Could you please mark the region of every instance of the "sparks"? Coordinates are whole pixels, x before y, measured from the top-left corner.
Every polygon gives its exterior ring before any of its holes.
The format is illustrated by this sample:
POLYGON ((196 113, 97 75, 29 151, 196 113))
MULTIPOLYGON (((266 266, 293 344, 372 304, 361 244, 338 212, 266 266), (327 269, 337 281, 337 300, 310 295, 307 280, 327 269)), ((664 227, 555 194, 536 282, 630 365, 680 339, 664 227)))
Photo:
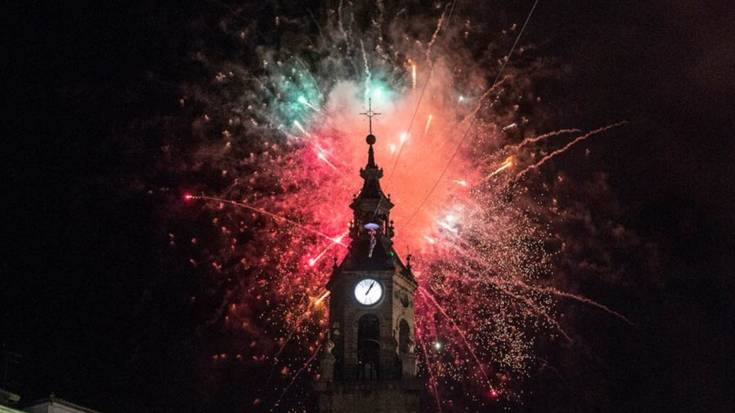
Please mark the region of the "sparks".
POLYGON ((513 159, 512 157, 508 157, 500 166, 486 177, 486 179, 492 177, 509 168, 513 166, 513 159))
POLYGON ((309 136, 309 134, 298 120, 294 120, 294 122, 293 123, 296 128, 301 131, 304 135, 309 136))
POLYGON ((424 131, 424 135, 426 135, 427 134, 432 122, 433 116, 432 114, 429 114, 426 121, 424 131))
POLYGON ((459 216, 452 214, 447 214, 441 219, 437 222, 439 226, 451 232, 456 234, 458 232, 458 228, 459 216))
POLYGON ((331 162, 330 162, 327 156, 323 150, 317 150, 317 158, 325 163, 331 168, 335 170, 339 169, 331 162))
POLYGON ((316 112, 320 112, 320 110, 309 102, 306 98, 306 97, 302 95, 297 98, 297 100, 298 102, 311 109, 315 111, 316 112))
MULTIPOLYGON (((329 333, 324 305, 330 293, 324 289, 332 264, 345 254, 345 226, 352 218, 349 206, 355 191, 360 191, 359 170, 365 166, 367 122, 356 114, 364 112, 368 101, 384 116, 373 120, 375 162, 387 170, 383 188, 395 203, 395 245, 418 250, 411 265, 421 287, 416 298, 416 343, 422 374, 440 412, 446 401, 441 397, 449 389, 460 389, 470 396, 453 410, 483 411, 476 400, 512 400, 535 365, 537 336, 570 337, 557 312, 558 300, 570 299, 617 317, 614 310, 579 295, 546 287, 558 268, 548 245, 568 241, 550 232, 551 223, 565 224, 558 204, 543 204, 554 189, 520 178, 605 128, 594 130, 545 155, 540 147, 579 130, 570 128, 520 139, 518 134, 553 122, 553 118, 523 119, 510 96, 528 96, 535 92, 532 76, 520 66, 503 73, 523 30, 506 44, 504 39, 478 60, 468 63, 469 50, 443 33, 453 31, 453 6, 442 7, 434 27, 397 39, 372 27, 360 31, 348 20, 360 10, 348 2, 342 2, 316 39, 307 31, 293 33, 297 41, 282 48, 263 46, 251 63, 232 63, 247 81, 240 90, 227 80, 203 88, 201 98, 187 96, 187 107, 203 107, 196 117, 197 133, 205 134, 173 170, 187 171, 182 182, 189 182, 193 168, 213 169, 216 174, 184 189, 199 188, 212 196, 183 194, 184 199, 188 211, 201 210, 200 225, 177 237, 173 230, 168 242, 173 246, 186 239, 187 261, 198 271, 211 271, 212 291, 224 291, 226 327, 248 338, 246 360, 272 371, 273 380, 264 378, 262 387, 271 392, 283 370, 290 381, 281 385, 279 402, 288 403, 288 391, 297 391, 305 377, 317 374, 316 353, 329 333), (421 88, 416 89, 418 64, 404 56, 426 56, 421 88), (496 371, 508 372, 512 380, 498 379, 496 371), (510 52, 495 62, 497 48, 510 52)), ((542 104, 528 112, 544 114, 542 104)), ((231 69, 217 68, 216 73, 230 73, 231 69)), ((384 24, 401 24, 386 17, 384 24)))
POLYGON ((317 298, 314 302, 314 306, 318 306, 330 295, 330 291, 325 291, 324 293, 317 298))
POLYGON ((318 263, 321 258, 323 258, 326 253, 330 250, 332 246, 337 245, 341 246, 346 247, 346 246, 342 241, 344 237, 349 233, 345 232, 340 235, 331 239, 333 242, 329 244, 320 251, 317 255, 313 257, 308 260, 308 267, 314 267, 316 263, 318 263))

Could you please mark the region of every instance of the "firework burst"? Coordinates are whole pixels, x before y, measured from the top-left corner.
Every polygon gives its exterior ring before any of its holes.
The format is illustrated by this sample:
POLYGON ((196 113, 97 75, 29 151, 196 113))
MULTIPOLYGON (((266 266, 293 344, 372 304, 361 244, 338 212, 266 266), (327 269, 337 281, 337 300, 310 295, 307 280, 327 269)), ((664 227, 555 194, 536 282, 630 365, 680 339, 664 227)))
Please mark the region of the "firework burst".
POLYGON ((187 170, 199 176, 183 196, 189 209, 199 209, 198 220, 205 223, 190 243, 192 266, 209 268, 208 290, 221 301, 210 321, 239 337, 225 352, 217 351, 212 362, 235 359, 264 372, 262 396, 253 401, 253 408, 265 410, 303 405, 304 383, 319 374, 313 362, 324 338, 328 295, 324 287, 334 261, 346 252, 344 239, 351 212, 348 206, 360 184, 358 170, 365 163, 367 122, 357 114, 365 111, 369 99, 380 114, 373 122, 377 162, 386 170, 383 189, 393 197, 397 251, 414 255, 413 267, 420 286, 416 300, 418 345, 422 371, 435 408, 440 411, 479 410, 490 404, 519 401, 519 387, 532 370, 537 336, 572 341, 554 306, 559 297, 576 299, 612 311, 587 299, 552 288, 554 248, 550 248, 550 213, 539 199, 548 194, 527 183, 546 162, 591 137, 619 124, 587 132, 576 129, 536 131, 533 115, 544 110, 532 88, 537 73, 552 73, 518 41, 526 25, 508 24, 489 44, 466 11, 458 10, 453 2, 425 10, 410 10, 378 2, 376 9, 341 2, 308 24, 280 15, 271 24, 278 35, 277 46, 258 38, 258 27, 238 25, 236 18, 226 18, 221 25, 230 40, 247 51, 247 64, 234 59, 215 59, 205 50, 195 55, 213 75, 207 82, 187 86, 180 102, 192 115, 196 149, 186 156, 187 170))

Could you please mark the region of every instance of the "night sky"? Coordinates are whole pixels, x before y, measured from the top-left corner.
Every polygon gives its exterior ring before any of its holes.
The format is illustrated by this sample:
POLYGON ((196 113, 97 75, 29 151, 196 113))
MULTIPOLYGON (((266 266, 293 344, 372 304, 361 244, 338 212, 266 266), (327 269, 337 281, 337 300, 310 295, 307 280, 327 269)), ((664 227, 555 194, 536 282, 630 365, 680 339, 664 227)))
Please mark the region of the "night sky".
MULTIPOLYGON (((158 199, 136 189, 137 179, 154 175, 158 137, 145 127, 147 120, 176 116, 180 84, 199 75, 190 55, 205 28, 230 10, 226 2, 109 2, 18 3, 5 12, 4 110, 4 257, 1 262, 0 339, 5 349, 23 357, 9 368, 7 387, 28 401, 51 394, 108 413, 141 411, 244 412, 251 397, 247 375, 235 368, 217 372, 217 380, 202 380, 208 369, 201 356, 218 336, 199 327, 207 316, 191 309, 187 300, 200 285, 186 274, 187 264, 167 250, 166 218, 158 199)), ((632 327, 593 312, 575 311, 574 322, 590 356, 580 363, 580 348, 551 347, 547 356, 555 367, 530 377, 525 404, 515 411, 631 412, 635 411, 728 412, 735 411, 735 282, 732 277, 735 266, 735 142, 732 137, 735 107, 735 9, 726 1, 605 1, 541 1, 525 36, 541 44, 543 55, 565 62, 566 76, 545 92, 560 106, 559 123, 589 126, 627 119, 632 125, 613 139, 589 142, 595 168, 607 173, 620 219, 646 241, 657 245, 656 274, 635 273, 617 283, 580 280, 579 290, 627 315, 636 325, 632 327)), ((283 1, 278 6, 253 4, 245 8, 265 21, 278 13, 302 14, 322 8, 317 2, 283 1)), ((520 22, 532 2, 499 1, 491 3, 520 22)), ((568 174, 585 174, 583 166, 568 174)), ((632 256, 630 268, 640 268, 632 256)))

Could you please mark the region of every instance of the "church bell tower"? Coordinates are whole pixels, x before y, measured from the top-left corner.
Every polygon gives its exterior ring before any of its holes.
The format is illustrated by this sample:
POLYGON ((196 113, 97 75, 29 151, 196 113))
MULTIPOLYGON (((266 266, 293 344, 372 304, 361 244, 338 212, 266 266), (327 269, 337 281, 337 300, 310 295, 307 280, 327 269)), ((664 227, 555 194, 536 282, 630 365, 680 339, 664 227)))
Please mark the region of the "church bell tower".
POLYGON ((315 386, 319 399, 320 413, 378 413, 419 412, 419 398, 421 383, 416 377, 417 370, 415 349, 414 296, 417 284, 411 270, 409 255, 405 265, 393 248, 394 227, 389 214, 394 205, 381 189, 380 180, 384 171, 376 165, 373 147, 377 139, 372 133, 371 122, 375 112, 370 108, 366 114, 370 120, 370 133, 366 139, 368 146, 368 158, 366 166, 359 171, 364 184, 349 206, 354 212, 350 227, 350 243, 348 252, 342 262, 334 266, 327 288, 330 292, 329 317, 329 334, 320 358, 320 376, 315 386))

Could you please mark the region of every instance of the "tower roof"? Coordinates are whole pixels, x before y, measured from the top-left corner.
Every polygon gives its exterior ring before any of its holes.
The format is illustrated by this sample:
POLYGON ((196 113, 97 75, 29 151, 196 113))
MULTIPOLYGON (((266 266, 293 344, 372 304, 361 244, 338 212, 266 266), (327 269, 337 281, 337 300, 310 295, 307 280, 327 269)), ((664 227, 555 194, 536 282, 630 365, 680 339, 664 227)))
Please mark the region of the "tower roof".
POLYGON ((359 193, 355 198, 351 206, 352 210, 358 208, 362 205, 366 204, 374 208, 376 214, 382 210, 391 209, 393 206, 389 198, 382 190, 380 184, 380 180, 383 176, 383 169, 376 164, 373 146, 377 139, 374 135, 370 134, 366 139, 369 145, 368 154, 368 161, 365 167, 360 169, 360 175, 364 180, 363 185, 359 193))

